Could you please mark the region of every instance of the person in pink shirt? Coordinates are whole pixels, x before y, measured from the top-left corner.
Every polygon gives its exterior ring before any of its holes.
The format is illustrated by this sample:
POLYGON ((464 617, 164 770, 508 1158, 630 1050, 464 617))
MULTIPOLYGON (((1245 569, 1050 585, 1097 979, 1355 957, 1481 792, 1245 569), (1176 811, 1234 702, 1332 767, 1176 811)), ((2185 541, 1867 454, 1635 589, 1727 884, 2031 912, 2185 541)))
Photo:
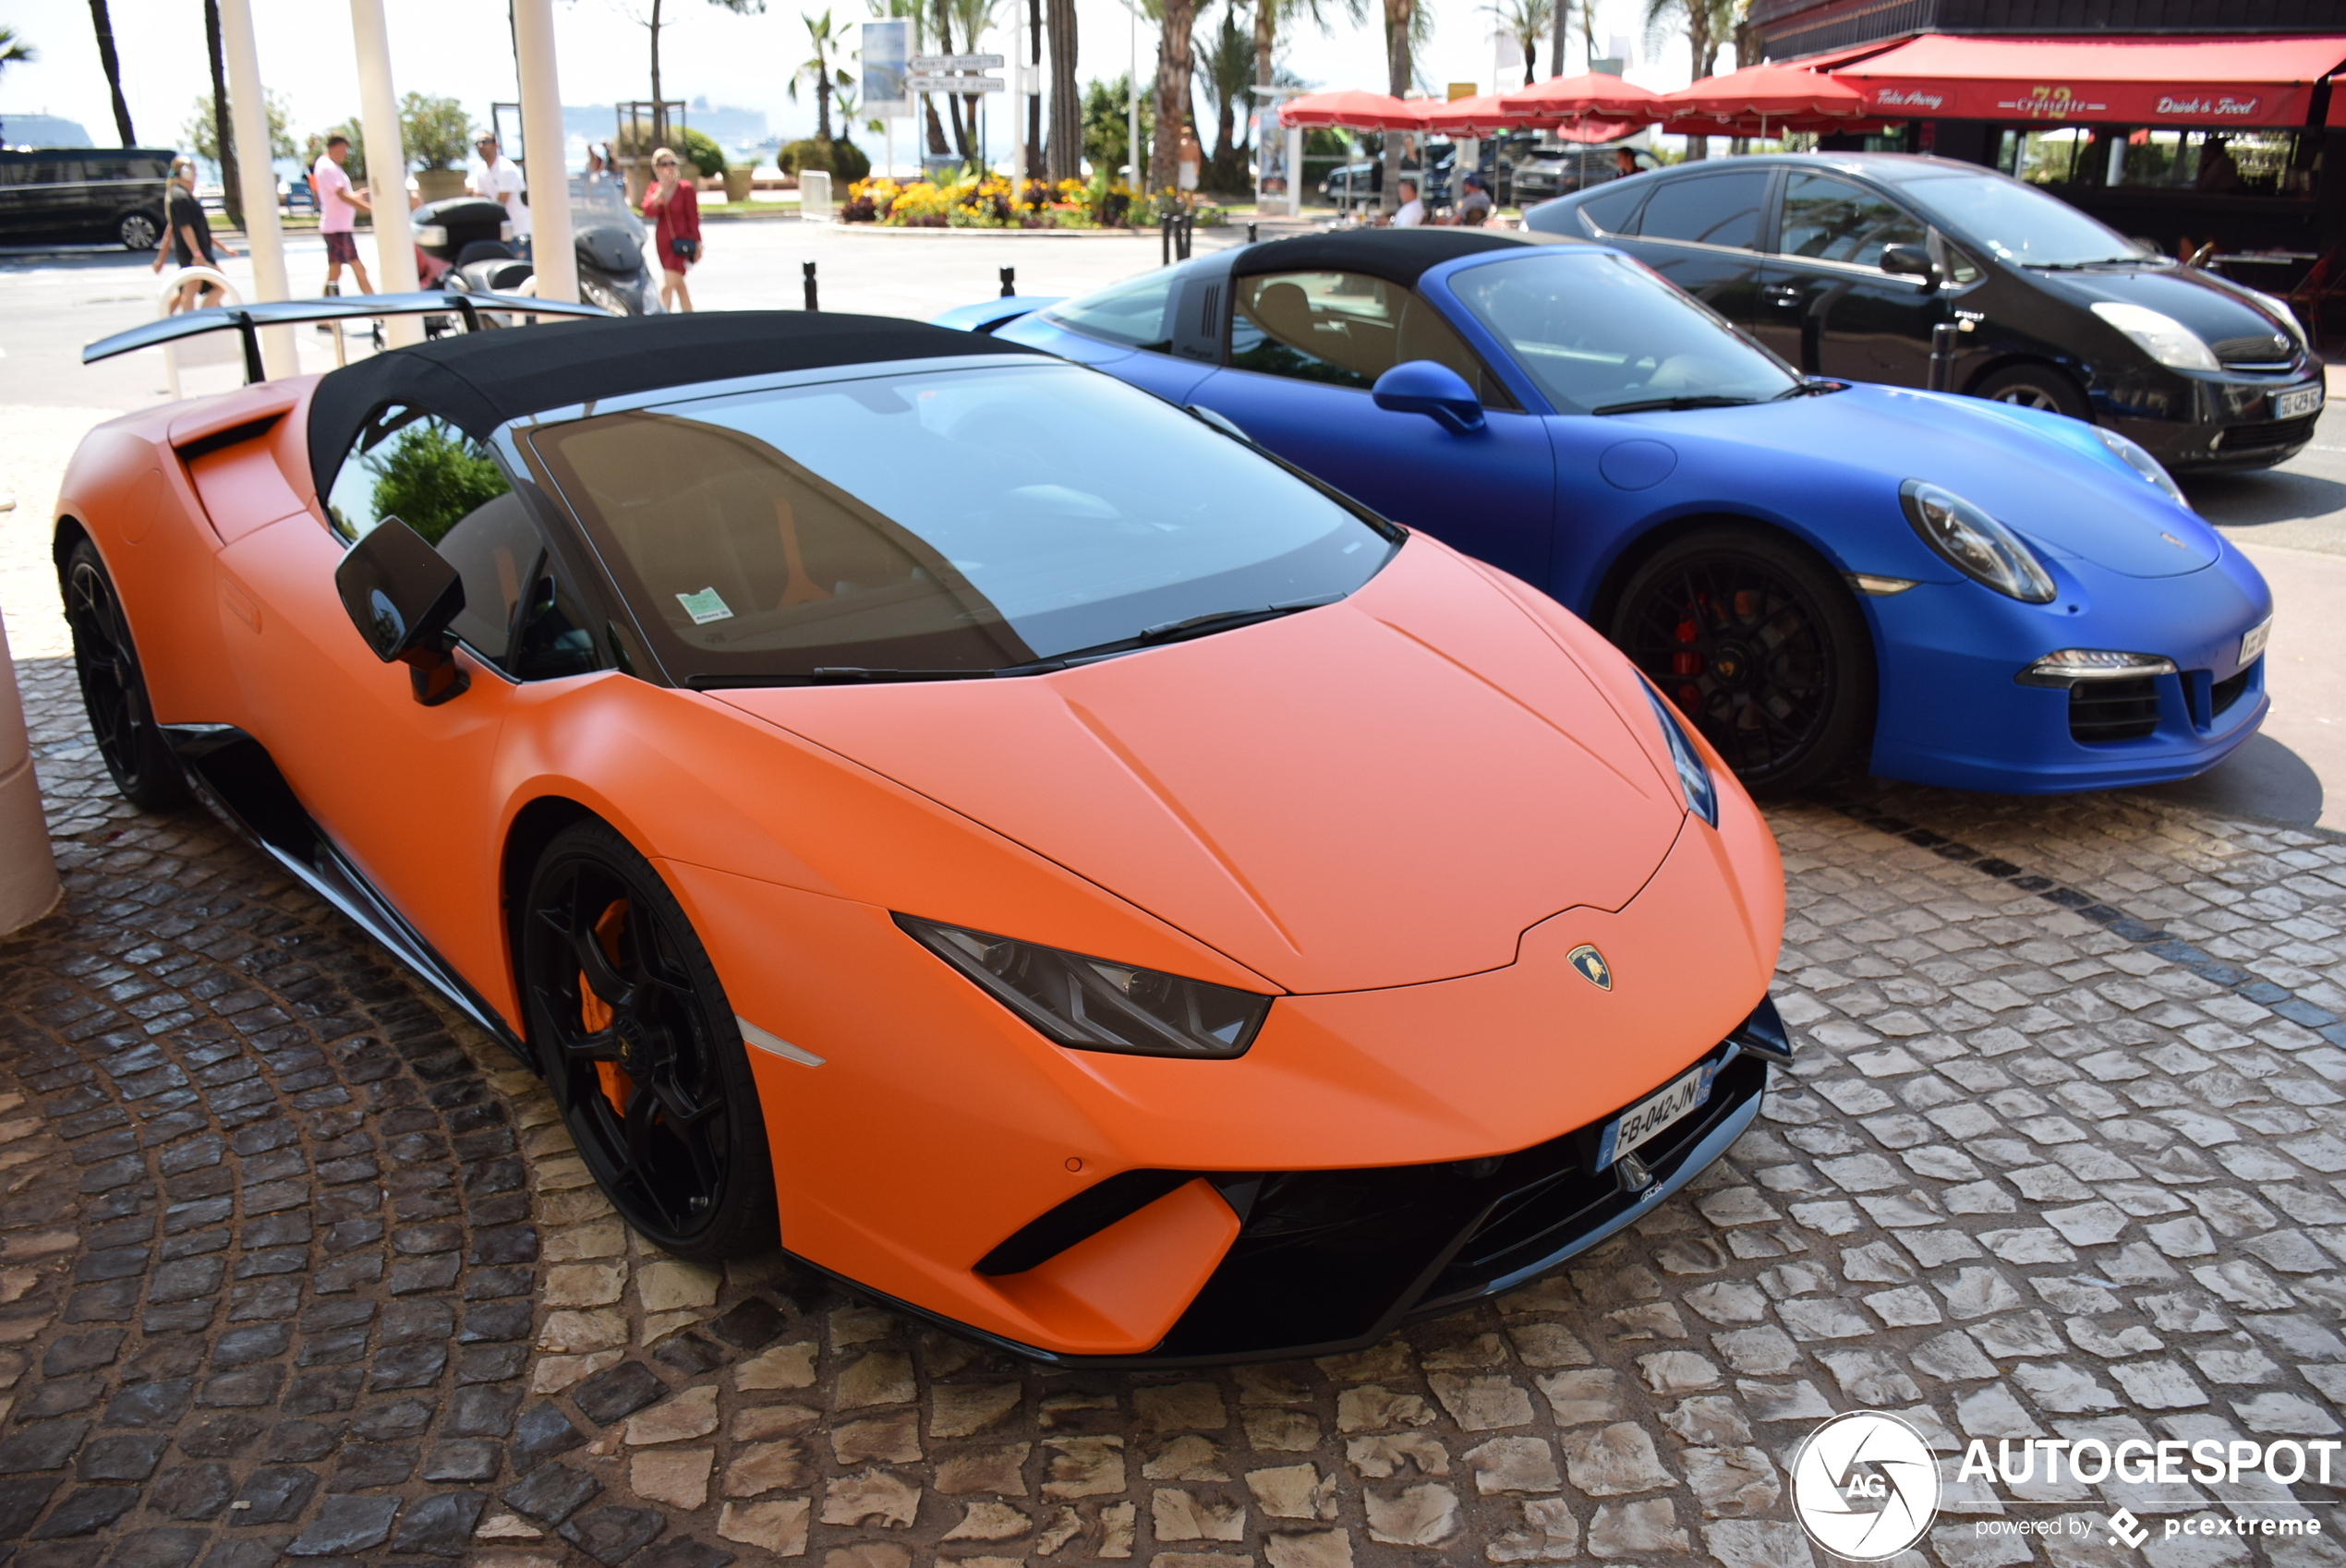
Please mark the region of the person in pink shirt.
POLYGON ((357 212, 372 211, 368 198, 355 189, 344 167, 351 151, 348 139, 338 134, 329 137, 324 152, 313 167, 311 176, 320 212, 320 229, 328 254, 324 295, 338 296, 341 267, 350 265, 362 293, 375 293, 356 247, 355 220, 357 212))

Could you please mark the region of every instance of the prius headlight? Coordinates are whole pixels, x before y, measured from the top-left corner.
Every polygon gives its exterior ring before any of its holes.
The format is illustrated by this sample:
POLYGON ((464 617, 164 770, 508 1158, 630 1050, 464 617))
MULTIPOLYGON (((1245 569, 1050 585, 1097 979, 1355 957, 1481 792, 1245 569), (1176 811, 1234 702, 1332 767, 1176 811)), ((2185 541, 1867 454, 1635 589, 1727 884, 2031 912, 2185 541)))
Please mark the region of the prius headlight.
POLYGON ((1706 764, 1684 729, 1675 711, 1648 683, 1643 689, 1662 730, 1688 811, 1716 828, 1718 821, 1718 801, 1715 786, 1706 764))
POLYGON ((2092 432, 2106 448, 2181 507, 2190 510, 2190 502, 2176 482, 2153 455, 2136 442, 2118 432, 2098 426, 2091 428, 2092 432))
POLYGON ((1911 525, 1930 548, 1962 573, 1993 590, 2026 603, 2047 603, 2055 597, 2056 586, 2028 547, 2010 530, 1980 508, 1938 485, 1910 478, 1901 485, 1901 501, 1911 525))
POLYGON ((2221 368, 2207 344, 2182 322, 2161 312, 2134 303, 2103 301, 2092 304, 2090 309, 2098 318, 2122 332, 2158 362, 2170 368, 2214 372, 2221 368))
POLYGON ((1245 1054, 1264 1019, 1273 998, 1261 995, 897 913, 896 923, 1058 1044, 1077 1049, 1170 1057, 1232 1058, 1245 1054))

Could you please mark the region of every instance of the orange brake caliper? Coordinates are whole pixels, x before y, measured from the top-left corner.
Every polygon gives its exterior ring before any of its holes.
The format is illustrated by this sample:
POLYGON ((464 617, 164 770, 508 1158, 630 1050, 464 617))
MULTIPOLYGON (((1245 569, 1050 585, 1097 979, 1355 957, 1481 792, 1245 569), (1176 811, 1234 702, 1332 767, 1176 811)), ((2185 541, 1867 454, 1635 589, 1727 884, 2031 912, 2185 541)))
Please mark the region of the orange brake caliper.
MULTIPOLYGON (((634 1086, 631 1077, 614 1061, 599 1061, 596 1066, 599 1087, 616 1113, 623 1116, 634 1086)), ((619 963, 618 940, 629 909, 626 900, 618 900, 610 905, 595 923, 594 934, 607 959, 615 966, 619 963)), ((613 1010, 592 990, 583 971, 580 975, 581 1021, 590 1034, 609 1028, 614 1019, 613 1010)))

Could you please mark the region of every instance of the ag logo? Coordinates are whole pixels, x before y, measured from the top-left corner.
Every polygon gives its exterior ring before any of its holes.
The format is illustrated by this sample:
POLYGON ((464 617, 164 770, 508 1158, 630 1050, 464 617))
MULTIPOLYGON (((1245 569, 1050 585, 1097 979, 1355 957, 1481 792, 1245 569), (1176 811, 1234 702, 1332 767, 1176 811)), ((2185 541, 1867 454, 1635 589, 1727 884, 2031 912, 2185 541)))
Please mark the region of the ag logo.
POLYGON ((1583 977, 1602 990, 1610 991, 1613 985, 1612 972, 1602 956, 1593 946, 1584 944, 1567 953, 1567 960, 1583 977))
POLYGON ((1803 1444, 1793 1463, 1791 1484, 1795 1514, 1814 1541, 1830 1553, 1857 1562, 1877 1562, 1893 1557, 1918 1540, 1934 1518, 1940 1498, 1940 1476, 1929 1446, 1915 1429, 1898 1417, 1873 1410, 1838 1416, 1816 1429, 1803 1444))

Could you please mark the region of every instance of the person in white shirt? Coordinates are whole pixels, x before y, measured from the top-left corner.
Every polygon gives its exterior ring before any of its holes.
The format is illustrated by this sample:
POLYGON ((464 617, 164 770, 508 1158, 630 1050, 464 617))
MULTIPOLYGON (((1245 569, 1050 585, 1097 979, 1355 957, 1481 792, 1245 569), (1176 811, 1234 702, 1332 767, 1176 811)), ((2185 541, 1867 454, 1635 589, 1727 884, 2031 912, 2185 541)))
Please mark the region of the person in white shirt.
POLYGON ((477 157, 468 163, 466 185, 467 191, 478 197, 499 201, 506 210, 508 221, 512 224, 516 247, 525 256, 528 255, 530 232, 529 211, 524 199, 524 178, 517 165, 501 153, 499 140, 493 133, 484 132, 477 141, 477 157))
POLYGON ((1415 181, 1405 179, 1399 182, 1397 189, 1402 202, 1391 220, 1393 226, 1401 227, 1419 226, 1427 223, 1427 213, 1415 181))

